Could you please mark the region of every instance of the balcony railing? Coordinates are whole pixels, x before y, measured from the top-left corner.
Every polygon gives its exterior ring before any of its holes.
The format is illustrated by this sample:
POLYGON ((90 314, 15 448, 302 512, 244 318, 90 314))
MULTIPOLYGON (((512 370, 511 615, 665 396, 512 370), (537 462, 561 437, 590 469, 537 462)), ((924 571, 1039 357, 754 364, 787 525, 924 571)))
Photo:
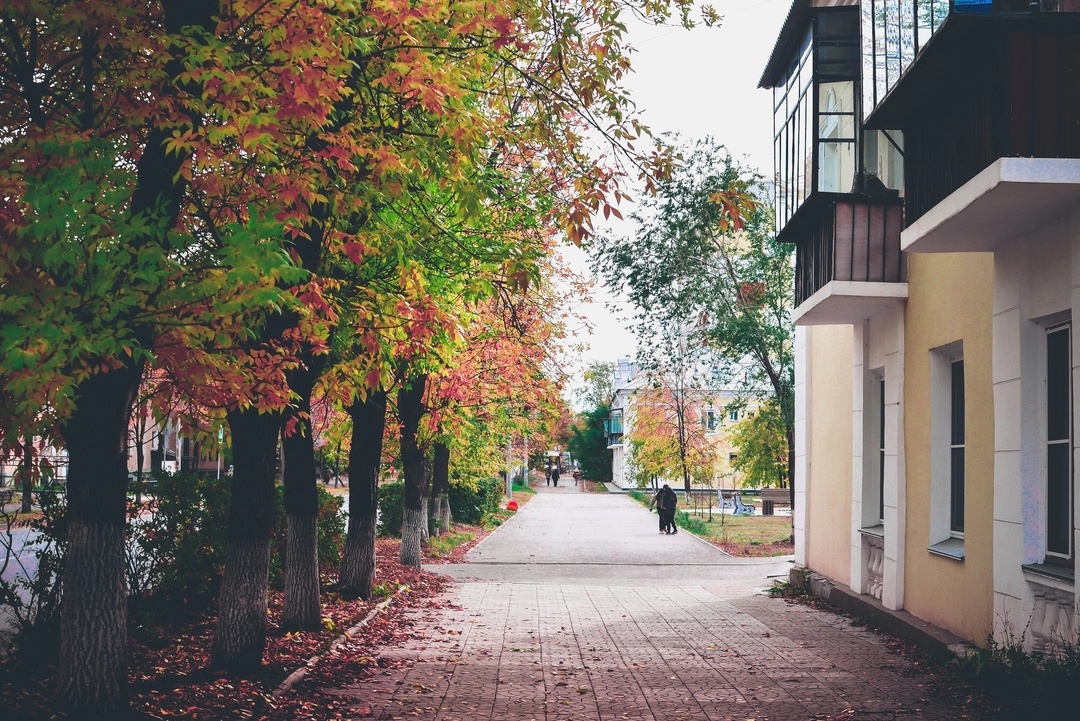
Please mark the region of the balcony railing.
POLYGON ((830 281, 906 282, 906 270, 900 248, 900 234, 903 228, 903 207, 900 199, 855 198, 837 200, 821 212, 819 225, 797 244, 796 275, 796 305, 800 305, 830 281))

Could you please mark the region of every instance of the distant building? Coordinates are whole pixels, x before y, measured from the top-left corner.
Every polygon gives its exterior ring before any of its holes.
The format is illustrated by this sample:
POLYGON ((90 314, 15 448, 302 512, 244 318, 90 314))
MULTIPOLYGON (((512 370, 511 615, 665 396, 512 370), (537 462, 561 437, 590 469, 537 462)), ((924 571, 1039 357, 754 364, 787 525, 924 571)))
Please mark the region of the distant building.
MULTIPOLYGON (((612 451, 612 477, 615 484, 625 489, 637 487, 630 448, 634 435, 635 409, 650 392, 646 377, 638 366, 628 358, 618 358, 614 386, 615 390, 608 419, 604 425, 608 438, 608 449, 612 451)), ((757 404, 750 403, 740 410, 727 409, 737 395, 730 389, 705 390, 693 388, 694 402, 694 417, 689 419, 715 448, 717 461, 706 482, 696 485, 712 488, 732 488, 737 486, 736 474, 731 465, 738 451, 730 445, 729 432, 732 426, 756 412, 757 404)), ((683 479, 661 478, 657 482, 683 486, 683 479)))

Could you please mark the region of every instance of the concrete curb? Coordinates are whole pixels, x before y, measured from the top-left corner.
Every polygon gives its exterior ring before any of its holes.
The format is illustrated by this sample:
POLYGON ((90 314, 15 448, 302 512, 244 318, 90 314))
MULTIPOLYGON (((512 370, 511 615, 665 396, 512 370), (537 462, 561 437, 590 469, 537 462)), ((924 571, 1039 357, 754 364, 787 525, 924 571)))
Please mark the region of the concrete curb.
POLYGON ((403 585, 392 595, 372 608, 364 618, 337 637, 324 652, 311 657, 300 667, 288 676, 271 694, 272 698, 278 699, 287 692, 299 681, 323 658, 335 652, 341 645, 355 636, 376 616, 388 607, 396 598, 404 593, 407 587, 403 585))
MULTIPOLYGON (((517 514, 522 510, 519 506, 518 511, 515 511, 513 516, 512 516, 504 522, 500 524, 472 547, 467 553, 466 557, 478 548, 485 542, 512 521, 517 518, 517 514)), ((438 565, 446 565, 444 564, 435 564, 438 565)))

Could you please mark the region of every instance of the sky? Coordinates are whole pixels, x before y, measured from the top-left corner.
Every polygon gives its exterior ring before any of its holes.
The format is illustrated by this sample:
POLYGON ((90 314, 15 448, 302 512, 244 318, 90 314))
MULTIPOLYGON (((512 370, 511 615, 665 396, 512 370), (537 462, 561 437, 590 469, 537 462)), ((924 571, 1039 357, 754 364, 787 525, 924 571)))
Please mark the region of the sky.
MULTIPOLYGON (((630 24, 630 43, 637 50, 631 57, 635 71, 626 84, 653 133, 677 132, 689 140, 711 135, 737 158, 766 175, 772 176, 772 141, 771 92, 756 87, 791 4, 791 0, 714 0, 714 6, 723 18, 720 28, 699 27, 691 29, 630 24)), ((574 310, 587 317, 593 327, 591 333, 580 327, 576 340, 588 343, 587 351, 573 361, 579 369, 569 370, 572 377, 580 379, 580 368, 592 360, 613 362, 619 357, 634 356, 635 344, 627 319, 633 309, 624 301, 613 297, 597 282, 593 301, 574 310)), ((572 267, 590 277, 586 253, 573 247, 563 250, 572 267)), ((630 234, 630 224, 611 227, 614 233, 630 234)))

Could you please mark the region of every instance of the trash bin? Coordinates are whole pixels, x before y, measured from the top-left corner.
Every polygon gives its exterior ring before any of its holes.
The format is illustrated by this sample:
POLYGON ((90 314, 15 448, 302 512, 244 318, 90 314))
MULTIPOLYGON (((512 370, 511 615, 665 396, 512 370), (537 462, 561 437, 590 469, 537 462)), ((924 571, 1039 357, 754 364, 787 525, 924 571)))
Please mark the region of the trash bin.
POLYGON ((762 515, 774 515, 774 500, 766 500, 762 499, 762 515))

